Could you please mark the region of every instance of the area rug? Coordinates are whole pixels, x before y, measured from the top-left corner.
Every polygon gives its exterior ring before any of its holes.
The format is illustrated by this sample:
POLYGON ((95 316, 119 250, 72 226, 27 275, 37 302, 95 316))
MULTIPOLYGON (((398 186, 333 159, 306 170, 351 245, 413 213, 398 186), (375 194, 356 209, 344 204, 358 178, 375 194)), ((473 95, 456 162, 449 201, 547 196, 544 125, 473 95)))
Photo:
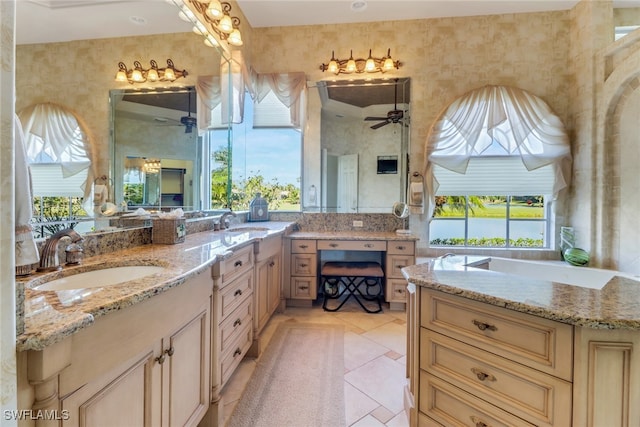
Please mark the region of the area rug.
POLYGON ((288 322, 284 322, 279 325, 266 349, 258 361, 256 368, 247 386, 228 423, 228 427, 338 427, 345 426, 344 388, 344 328, 340 325, 288 322))

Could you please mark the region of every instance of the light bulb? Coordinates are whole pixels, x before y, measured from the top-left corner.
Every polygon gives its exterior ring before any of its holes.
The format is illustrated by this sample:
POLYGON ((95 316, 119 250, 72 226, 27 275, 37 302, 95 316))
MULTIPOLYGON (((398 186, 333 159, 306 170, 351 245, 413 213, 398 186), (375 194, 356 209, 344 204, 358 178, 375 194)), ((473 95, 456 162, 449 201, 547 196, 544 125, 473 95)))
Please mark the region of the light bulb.
POLYGON ((206 14, 215 20, 218 20, 222 18, 223 14, 222 8, 221 4, 219 0, 211 0, 206 11, 206 14))
POLYGON ((158 80, 159 78, 157 70, 153 68, 150 68, 147 74, 147 79, 152 82, 154 82, 158 80))
POLYGON ((352 73, 356 71, 356 63, 354 59, 352 58, 348 60, 346 67, 346 71, 350 73, 352 73))
POLYGON ((338 74, 339 73, 339 69, 337 61, 333 60, 332 59, 329 63, 328 67, 328 71, 334 73, 334 74, 338 74))
POLYGON ((396 67, 395 66, 393 60, 390 58, 392 57, 389 57, 385 59, 383 66, 383 70, 388 71, 389 71, 396 67))
POLYGON ((173 81, 176 79, 175 72, 173 69, 168 67, 168 68, 165 69, 164 76, 165 80, 173 81))
POLYGON ((227 40, 231 45, 236 46, 242 46, 243 44, 240 31, 238 29, 234 29, 230 34, 227 40))
POLYGON ((131 79, 135 82, 143 82, 144 80, 142 73, 142 71, 138 69, 134 69, 132 72, 132 75, 131 79))
POLYGON ((374 60, 370 57, 369 57, 366 62, 365 65, 365 71, 368 72, 375 72, 376 70, 376 66, 374 60))
POLYGON ((224 15, 220 21, 217 26, 219 30, 227 34, 230 34, 233 30, 233 24, 231 19, 228 15, 224 15))
POLYGON ((203 24, 198 21, 194 26, 192 29, 195 34, 203 36, 204 35, 207 33, 207 29, 206 28, 203 24))
POLYGON ((124 82, 128 81, 127 76, 125 71, 121 70, 119 71, 118 71, 116 75, 115 80, 119 82, 124 82))

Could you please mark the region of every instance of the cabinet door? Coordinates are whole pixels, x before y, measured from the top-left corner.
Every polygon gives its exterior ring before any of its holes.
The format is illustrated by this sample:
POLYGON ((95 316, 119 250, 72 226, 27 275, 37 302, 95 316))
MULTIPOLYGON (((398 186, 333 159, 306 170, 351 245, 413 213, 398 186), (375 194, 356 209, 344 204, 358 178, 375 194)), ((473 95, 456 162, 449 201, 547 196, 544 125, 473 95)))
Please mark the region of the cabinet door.
POLYGON ((163 353, 166 357, 163 364, 163 419, 168 421, 167 426, 195 426, 207 410, 209 403, 209 395, 210 363, 209 354, 210 344, 208 332, 209 322, 209 310, 205 308, 189 322, 170 336, 163 340, 163 353))
POLYGON ((278 254, 271 259, 269 266, 269 278, 268 287, 269 315, 273 314, 278 307, 280 303, 281 289, 281 258, 278 254))
POLYGON ((270 265, 271 259, 267 259, 256 266, 256 282, 254 293, 255 308, 254 309, 254 329, 256 333, 260 332, 267 321, 269 317, 269 297, 268 293, 270 272, 271 268, 270 265))
POLYGON ((105 375, 90 382, 71 394, 61 398, 61 410, 69 413, 68 419, 62 421, 62 427, 104 427, 132 425, 150 427, 160 425, 160 406, 161 368, 153 356, 160 353, 160 342, 153 348, 148 348, 144 352, 105 375))

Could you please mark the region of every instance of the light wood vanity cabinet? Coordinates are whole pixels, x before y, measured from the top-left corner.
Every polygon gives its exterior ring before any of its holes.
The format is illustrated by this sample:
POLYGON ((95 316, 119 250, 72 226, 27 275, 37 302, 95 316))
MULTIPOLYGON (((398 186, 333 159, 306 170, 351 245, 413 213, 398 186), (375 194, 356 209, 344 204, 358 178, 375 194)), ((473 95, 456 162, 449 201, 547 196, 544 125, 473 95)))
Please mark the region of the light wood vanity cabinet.
POLYGON ((615 329, 611 330, 574 326, 448 294, 409 283, 407 369, 409 380, 405 393, 405 406, 412 426, 466 425, 473 426, 520 426, 627 427, 640 425, 640 409, 636 403, 640 400, 640 335, 638 330, 615 329))
MULTIPOLYGON (((67 413, 68 417, 60 422, 62 426, 134 425, 148 427, 163 425, 196 426, 204 416, 209 406, 210 380, 210 316, 212 283, 209 274, 203 273, 177 287, 144 302, 97 319, 95 324, 58 343, 39 351, 27 351, 28 380, 34 385, 36 400, 32 409, 55 409, 67 413)), ((59 425, 45 422, 38 425, 59 425)))
POLYGON ((386 282, 385 291, 386 301, 392 304, 400 304, 405 305, 407 296, 406 293, 406 281, 403 276, 401 270, 403 268, 415 264, 415 241, 390 241, 387 243, 386 258, 386 282))
POLYGON ((317 298, 317 275, 318 261, 316 240, 302 240, 292 239, 290 242, 290 264, 289 262, 290 274, 289 297, 295 306, 295 301, 311 301, 317 298))

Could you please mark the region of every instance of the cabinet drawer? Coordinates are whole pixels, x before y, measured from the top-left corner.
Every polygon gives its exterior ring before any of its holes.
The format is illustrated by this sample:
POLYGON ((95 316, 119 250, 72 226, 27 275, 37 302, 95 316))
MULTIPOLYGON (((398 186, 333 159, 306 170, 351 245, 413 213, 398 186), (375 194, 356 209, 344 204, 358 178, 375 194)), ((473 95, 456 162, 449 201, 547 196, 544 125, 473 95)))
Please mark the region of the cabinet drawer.
POLYGON ((227 352, 223 353, 220 366, 221 371, 220 372, 221 384, 224 385, 229 378, 231 376, 251 345, 253 337, 252 334, 253 330, 251 322, 248 322, 240 331, 235 339, 231 341, 230 345, 228 347, 227 352))
POLYGON ((390 302, 407 303, 407 292, 406 290, 407 284, 406 280, 402 279, 388 279, 386 283, 386 288, 385 292, 386 296, 386 301, 390 302))
POLYGON ((244 328, 242 327, 252 323, 252 298, 246 298, 233 312, 222 321, 219 327, 220 340, 220 350, 223 354, 227 352, 231 343, 235 340, 237 336, 244 328))
POLYGON ((386 276, 394 278, 403 278, 401 270, 402 268, 416 264, 415 263, 415 257, 412 255, 387 255, 386 260, 386 276))
POLYGON ((317 243, 318 250, 337 250, 370 251, 386 251, 387 247, 387 241, 380 241, 372 240, 374 241, 358 240, 319 240, 317 243))
POLYGON ((250 245, 237 251, 229 258, 222 261, 222 281, 224 287, 227 283, 246 271, 247 271, 253 267, 253 245, 250 245))
POLYGON ((316 240, 305 240, 291 239, 291 253, 316 253, 316 240))
POLYGON ((420 391, 419 404, 420 425, 469 426, 514 427, 532 427, 533 425, 474 396, 438 378, 428 374, 424 371, 420 371, 420 391), (423 413, 440 424, 429 423, 423 413))
POLYGON ((411 241, 387 241, 387 254, 391 254, 394 255, 398 254, 405 255, 415 255, 415 242, 411 241))
POLYGON ((220 319, 225 319, 248 298, 252 295, 253 285, 253 271, 249 271, 228 284, 220 293, 221 302, 220 307, 220 319))
POLYGON ((421 311, 420 322, 422 326, 496 354, 553 375, 568 381, 572 381, 572 366, 573 354, 572 350, 573 330, 571 326, 534 316, 456 296, 450 295, 435 291, 423 290, 421 294, 421 311))
POLYGON ((316 277, 299 277, 291 276, 291 295, 293 299, 306 299, 313 300, 317 298, 317 281, 316 277))
POLYGON ((427 371, 476 396, 493 403, 497 406, 538 426, 567 426, 571 424, 571 383, 476 348, 421 327, 420 369, 427 371))
POLYGON ((297 276, 311 276, 315 277, 317 273, 317 256, 315 252, 312 254, 291 254, 291 274, 297 276))

